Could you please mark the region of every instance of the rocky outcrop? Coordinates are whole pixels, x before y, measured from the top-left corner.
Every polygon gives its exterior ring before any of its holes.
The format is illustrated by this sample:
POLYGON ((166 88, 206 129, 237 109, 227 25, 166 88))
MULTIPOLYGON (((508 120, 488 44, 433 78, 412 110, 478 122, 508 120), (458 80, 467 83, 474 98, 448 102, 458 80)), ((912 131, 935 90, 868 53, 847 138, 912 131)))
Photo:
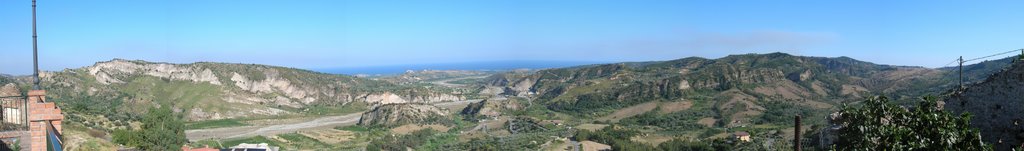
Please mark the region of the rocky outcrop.
POLYGON ((184 66, 185 65, 179 65, 163 63, 147 63, 135 61, 131 61, 119 59, 116 59, 111 61, 98 63, 93 66, 87 68, 88 73, 95 77, 97 82, 102 84, 121 83, 125 83, 120 78, 125 77, 117 75, 132 74, 141 74, 176 80, 183 80, 195 82, 207 82, 216 85, 221 85, 218 77, 209 69, 184 66))
POLYGON ((366 126, 378 126, 393 127, 411 123, 422 124, 445 124, 451 122, 446 110, 431 105, 415 103, 406 103, 402 104, 387 104, 378 106, 373 109, 362 114, 358 124, 366 126))
POLYGON ((18 96, 22 95, 19 93, 21 93, 18 87, 13 83, 10 83, 0 86, 0 97, 7 96, 18 96))
POLYGON ((55 96, 71 100, 86 98, 97 101, 116 102, 111 104, 124 104, 118 109, 127 112, 139 112, 138 108, 147 108, 151 105, 168 104, 178 107, 189 121, 283 115, 294 114, 312 105, 337 107, 355 102, 368 102, 372 105, 415 102, 430 103, 464 100, 463 96, 452 91, 439 89, 397 84, 381 80, 374 80, 343 75, 328 74, 299 69, 251 64, 240 64, 204 62, 185 64, 159 63, 135 60, 115 59, 86 67, 53 72, 45 72, 41 74, 43 85, 55 96))
POLYGON ((415 96, 400 96, 396 94, 389 92, 380 93, 368 94, 360 98, 364 101, 371 104, 387 104, 410 103, 431 103, 453 101, 463 100, 465 97, 455 95, 447 94, 435 94, 415 96))
POLYGON ((488 99, 483 101, 468 104, 460 113, 461 114, 471 116, 482 116, 493 117, 500 116, 502 112, 522 109, 524 105, 521 104, 514 99, 488 99))
POLYGON ((944 108, 948 111, 958 114, 963 113, 969 113, 973 115, 970 122, 971 126, 979 129, 983 140, 996 146, 996 150, 1009 150, 1024 143, 1024 113, 1024 105, 1024 98, 1024 78, 1024 63, 1016 63, 1000 72, 993 75, 987 79, 980 83, 968 85, 961 93, 954 90, 950 96, 945 99, 945 104, 944 108))

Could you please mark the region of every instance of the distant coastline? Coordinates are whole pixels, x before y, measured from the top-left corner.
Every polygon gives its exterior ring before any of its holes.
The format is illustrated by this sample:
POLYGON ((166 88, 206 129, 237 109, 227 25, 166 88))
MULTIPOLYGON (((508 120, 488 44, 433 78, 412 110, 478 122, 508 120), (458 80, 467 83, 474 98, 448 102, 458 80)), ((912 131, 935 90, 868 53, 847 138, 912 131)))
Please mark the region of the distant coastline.
POLYGON ((382 75, 401 74, 408 70, 503 70, 526 69, 537 69, 558 68, 594 64, 609 63, 607 62, 603 62, 571 61, 489 61, 485 62, 448 63, 435 64, 407 65, 371 66, 373 67, 348 67, 328 68, 310 69, 312 70, 325 73, 354 75, 358 74, 373 75, 382 75))

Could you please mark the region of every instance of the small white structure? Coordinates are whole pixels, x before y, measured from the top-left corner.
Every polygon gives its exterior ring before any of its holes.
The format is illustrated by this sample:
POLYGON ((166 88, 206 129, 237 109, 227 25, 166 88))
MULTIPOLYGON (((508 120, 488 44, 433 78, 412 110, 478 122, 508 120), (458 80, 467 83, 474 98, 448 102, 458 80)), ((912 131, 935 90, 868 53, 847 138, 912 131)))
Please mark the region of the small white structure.
POLYGON ((254 144, 243 143, 229 149, 231 151, 279 151, 279 147, 276 147, 270 146, 266 143, 254 144))
POLYGON ((734 135, 735 139, 746 142, 750 142, 751 140, 750 134, 746 132, 741 132, 743 131, 734 133, 734 135))
POLYGON ((2 113, 3 117, 2 117, 4 122, 15 124, 23 124, 26 122, 25 121, 22 114, 20 109, 16 108, 8 108, 4 107, 2 113))

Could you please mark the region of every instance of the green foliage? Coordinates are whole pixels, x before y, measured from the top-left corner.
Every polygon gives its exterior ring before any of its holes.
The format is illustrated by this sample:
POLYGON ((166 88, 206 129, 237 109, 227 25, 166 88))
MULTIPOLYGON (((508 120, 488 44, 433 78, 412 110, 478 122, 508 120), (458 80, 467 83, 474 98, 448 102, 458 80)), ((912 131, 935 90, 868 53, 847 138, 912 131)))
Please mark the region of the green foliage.
POLYGON ((352 126, 338 127, 334 129, 349 131, 354 132, 367 132, 371 129, 363 126, 357 125, 350 125, 352 126))
POLYGON ((187 140, 184 131, 184 125, 179 116, 174 114, 170 109, 164 108, 151 108, 144 116, 142 120, 142 129, 138 130, 115 130, 113 137, 113 141, 120 144, 137 147, 143 150, 155 150, 159 151, 170 150, 178 150, 187 140))
POLYGON ((180 117, 172 112, 168 107, 162 108, 153 108, 142 118, 142 142, 139 147, 145 150, 178 150, 187 140, 184 131, 184 125, 180 117))
POLYGON ((425 144, 429 139, 437 133, 434 129, 424 129, 417 131, 410 133, 412 134, 398 136, 392 135, 387 135, 378 139, 373 140, 365 147, 369 151, 391 151, 406 150, 406 148, 414 148, 421 145, 425 144))
POLYGON ((219 120, 210 120, 191 123, 186 124, 186 128, 189 129, 195 129, 216 128, 227 127, 246 126, 250 124, 244 123, 242 122, 237 119, 221 119, 219 120))
POLYGON ((717 117, 717 113, 712 110, 699 110, 694 109, 690 110, 686 110, 668 114, 661 114, 657 113, 657 110, 652 111, 632 117, 623 119, 619 121, 620 124, 629 125, 656 126, 669 130, 682 131, 709 128, 704 125, 698 124, 698 119, 706 117, 717 117))
POLYGON ((667 151, 702 151, 713 150, 715 149, 711 145, 707 143, 695 142, 688 141, 680 139, 676 138, 678 139, 673 139, 669 141, 661 143, 656 147, 660 150, 667 151))
POLYGON ((757 120, 753 123, 760 124, 791 125, 793 121, 794 116, 798 115, 807 116, 813 116, 810 118, 804 118, 803 122, 813 124, 823 123, 822 118, 815 118, 821 116, 814 116, 817 115, 825 115, 825 111, 824 113, 823 110, 816 109, 812 107, 801 106, 797 104, 792 101, 764 101, 760 104, 765 108, 764 114, 757 120))
POLYGON ((626 150, 630 151, 635 150, 652 150, 656 149, 656 148, 647 144, 636 142, 631 140, 630 138, 639 134, 639 132, 635 130, 627 129, 612 125, 597 131, 579 130, 574 137, 576 140, 581 141, 588 140, 600 143, 607 144, 613 147, 613 150, 626 150))
POLYGON ((138 146, 143 143, 141 143, 142 139, 142 135, 136 131, 120 129, 118 129, 113 131, 112 136, 112 142, 119 144, 121 144, 127 146, 138 146))
POLYGON ((550 136, 555 135, 553 132, 542 132, 540 133, 530 133, 518 134, 507 136, 497 137, 473 138, 467 142, 442 145, 440 148, 427 150, 461 150, 484 151, 499 151, 516 150, 514 151, 523 150, 539 150, 544 142, 547 142, 554 139, 550 136))
POLYGON ((934 97, 925 97, 915 109, 908 109, 890 104, 886 97, 879 96, 866 100, 861 107, 843 106, 838 123, 845 126, 838 131, 839 140, 835 146, 840 150, 991 150, 990 146, 983 143, 977 130, 969 127, 970 116, 966 114, 956 116, 938 109, 937 102, 934 97))
MULTIPOLYGON (((678 91, 680 77, 676 77, 654 81, 636 81, 627 83, 623 86, 615 86, 607 90, 601 91, 601 93, 592 93, 580 94, 570 98, 573 100, 561 100, 550 103, 547 108, 557 111, 583 116, 589 115, 592 113, 608 112, 613 110, 656 100, 672 100, 681 97, 684 91, 678 91)), ((562 86, 554 90, 555 91, 564 91, 562 86)), ((557 95, 562 92, 556 92, 557 95)))
POLYGON ((320 141, 313 138, 308 137, 301 134, 293 133, 286 133, 288 134, 284 134, 276 135, 282 139, 287 140, 289 146, 293 146, 297 149, 302 148, 308 148, 327 149, 332 148, 332 146, 328 144, 321 142, 320 141))
POLYGON ((530 117, 518 116, 520 117, 515 117, 508 120, 505 124, 510 127, 515 131, 511 131, 509 132, 513 134, 524 133, 538 132, 547 130, 545 127, 541 126, 537 120, 530 117))

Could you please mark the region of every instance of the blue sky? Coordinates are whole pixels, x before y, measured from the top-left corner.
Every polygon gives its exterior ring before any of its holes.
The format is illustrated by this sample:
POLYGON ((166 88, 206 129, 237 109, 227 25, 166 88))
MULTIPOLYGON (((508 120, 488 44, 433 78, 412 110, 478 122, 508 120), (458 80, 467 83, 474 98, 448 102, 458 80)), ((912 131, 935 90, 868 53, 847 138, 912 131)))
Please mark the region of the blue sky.
MULTIPOLYGON (((312 69, 342 67, 357 67, 521 60, 605 62, 665 60, 694 56, 716 58, 731 54, 773 52, 777 51, 800 55, 837 57, 842 56, 884 64, 938 67, 961 55, 970 58, 1024 47, 1024 17, 1022 1, 731 1, 611 1, 595 0, 573 1, 526 0, 504 1, 374 1, 308 0, 304 1, 216 0, 135 1, 131 0, 40 0, 38 14, 41 67, 46 71, 80 67, 115 58, 181 63, 203 61, 265 64, 312 69)), ((31 70, 31 0, 0 0, 0 74, 29 74, 31 70)))

